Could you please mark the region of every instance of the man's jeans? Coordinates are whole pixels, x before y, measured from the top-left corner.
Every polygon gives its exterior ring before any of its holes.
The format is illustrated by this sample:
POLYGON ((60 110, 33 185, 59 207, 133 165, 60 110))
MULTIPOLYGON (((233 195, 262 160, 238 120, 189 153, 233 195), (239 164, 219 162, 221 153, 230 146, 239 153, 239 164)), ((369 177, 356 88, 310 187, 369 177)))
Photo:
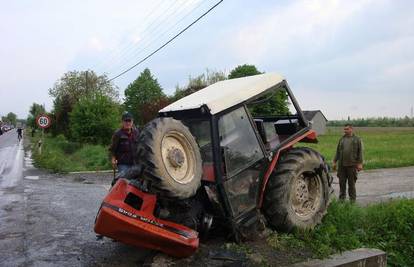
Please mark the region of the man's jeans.
POLYGON ((133 165, 119 164, 117 165, 118 169, 118 177, 121 172, 125 172, 129 170, 132 166, 133 165))
POLYGON ((356 200, 356 186, 355 186, 357 179, 358 174, 357 170, 355 166, 345 167, 343 167, 339 166, 337 176, 338 174, 340 190, 340 194, 339 196, 340 200, 345 200, 346 198, 346 188, 348 182, 348 192, 350 201, 355 202, 356 200))
POLYGON ((114 178, 111 184, 113 186, 119 178, 123 177, 124 175, 133 165, 119 164, 117 165, 118 169, 118 173, 114 178))

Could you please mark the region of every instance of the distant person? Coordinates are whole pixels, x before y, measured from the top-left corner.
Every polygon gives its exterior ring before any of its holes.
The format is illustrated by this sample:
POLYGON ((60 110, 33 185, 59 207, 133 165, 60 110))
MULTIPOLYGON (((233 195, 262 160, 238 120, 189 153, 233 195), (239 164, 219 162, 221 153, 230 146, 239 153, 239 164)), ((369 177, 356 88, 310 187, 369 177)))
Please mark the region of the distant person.
POLYGON ((111 161, 113 168, 118 170, 118 172, 126 171, 132 167, 135 163, 136 159, 136 152, 138 140, 139 132, 137 128, 135 128, 132 115, 128 112, 124 112, 122 116, 122 128, 117 130, 112 137, 112 143, 109 149, 111 156, 111 161))
POLYGON ((348 182, 348 192, 350 201, 355 202, 356 200, 356 188, 355 184, 357 180, 357 173, 363 169, 363 147, 361 139, 353 133, 353 126, 350 124, 346 124, 344 128, 344 134, 339 141, 336 152, 333 162, 334 171, 337 167, 337 175, 339 179, 340 191, 339 200, 346 200, 346 185, 348 182))
POLYGON ((19 142, 22 138, 22 131, 23 131, 21 127, 18 127, 17 131, 18 137, 19 142))

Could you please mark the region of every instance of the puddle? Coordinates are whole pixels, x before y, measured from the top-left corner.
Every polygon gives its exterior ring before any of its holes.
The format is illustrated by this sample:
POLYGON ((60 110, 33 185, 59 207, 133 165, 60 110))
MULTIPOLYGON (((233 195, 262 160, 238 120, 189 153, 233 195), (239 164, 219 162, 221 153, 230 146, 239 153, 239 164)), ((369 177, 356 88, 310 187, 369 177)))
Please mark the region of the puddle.
POLYGON ((30 168, 34 168, 33 163, 32 154, 30 150, 28 151, 26 151, 24 159, 25 165, 26 167, 30 168))
POLYGON ((24 179, 33 180, 39 180, 39 176, 25 176, 24 179))
POLYGON ((406 192, 396 192, 385 195, 386 197, 393 198, 414 198, 414 191, 408 191, 406 192))
POLYGON ((64 237, 65 237, 65 234, 52 234, 52 236, 57 238, 64 237))

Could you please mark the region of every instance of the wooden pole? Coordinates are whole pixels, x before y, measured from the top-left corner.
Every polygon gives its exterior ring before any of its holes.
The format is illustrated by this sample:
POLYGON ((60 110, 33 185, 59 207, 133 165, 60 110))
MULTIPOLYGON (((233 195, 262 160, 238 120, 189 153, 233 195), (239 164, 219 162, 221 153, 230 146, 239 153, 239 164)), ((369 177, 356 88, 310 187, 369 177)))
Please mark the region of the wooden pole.
POLYGON ((42 128, 42 131, 40 140, 38 142, 38 150, 40 156, 42 153, 42 146, 44 135, 44 128, 42 128))

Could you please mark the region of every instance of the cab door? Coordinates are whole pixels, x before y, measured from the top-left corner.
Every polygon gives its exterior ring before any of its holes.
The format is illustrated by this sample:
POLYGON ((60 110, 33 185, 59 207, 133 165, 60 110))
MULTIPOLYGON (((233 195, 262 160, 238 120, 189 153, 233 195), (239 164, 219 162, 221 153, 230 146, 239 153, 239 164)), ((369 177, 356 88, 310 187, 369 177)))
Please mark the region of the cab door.
POLYGON ((218 123, 220 147, 223 161, 222 175, 225 188, 232 211, 233 216, 237 217, 245 212, 252 210, 256 207, 257 195, 258 191, 260 174, 262 170, 265 159, 265 155, 262 146, 259 142, 258 137, 253 127, 252 122, 249 117, 244 106, 242 106, 223 115, 218 119, 218 123))

